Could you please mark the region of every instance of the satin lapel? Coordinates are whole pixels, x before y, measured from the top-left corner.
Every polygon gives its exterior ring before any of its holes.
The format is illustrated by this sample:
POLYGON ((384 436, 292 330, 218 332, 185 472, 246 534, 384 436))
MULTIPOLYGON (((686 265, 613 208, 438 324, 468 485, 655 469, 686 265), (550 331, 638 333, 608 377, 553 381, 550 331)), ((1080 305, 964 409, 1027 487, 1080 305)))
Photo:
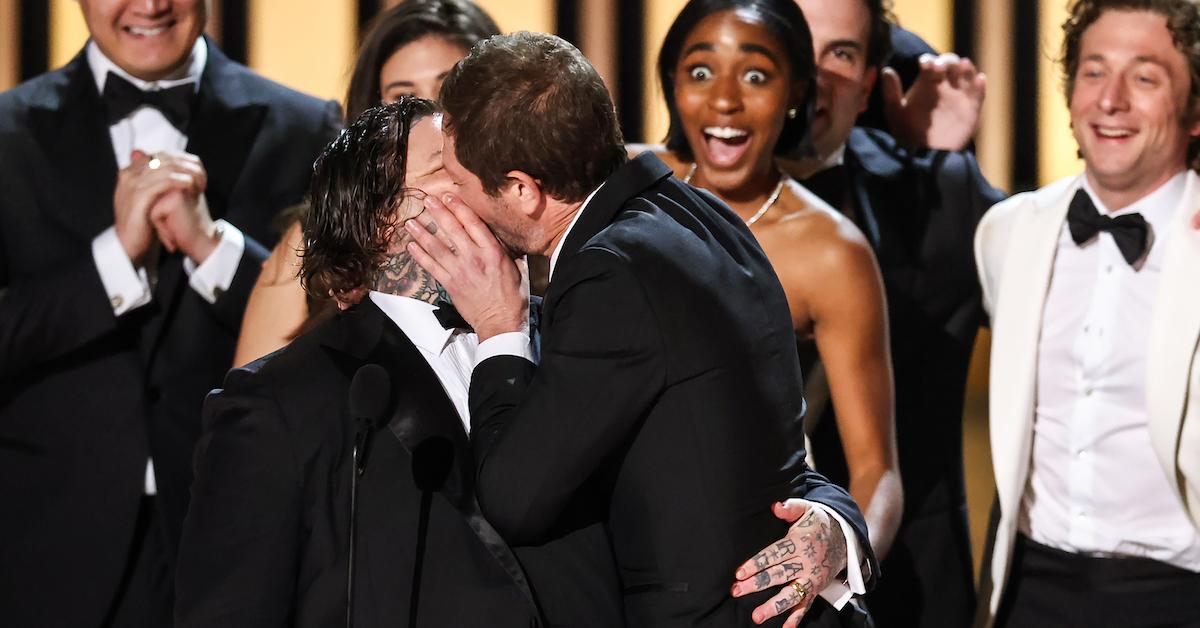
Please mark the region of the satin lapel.
POLYGON ((474 465, 471 446, 461 420, 437 376, 411 341, 368 299, 359 308, 370 307, 377 316, 384 318, 378 346, 371 357, 394 374, 395 408, 387 429, 411 455, 422 442, 431 437, 445 437, 454 444, 455 458, 440 494, 459 512, 486 548, 510 576, 536 615, 537 609, 528 581, 516 557, 503 539, 484 518, 474 495, 474 465))
POLYGON ((96 88, 85 54, 81 52, 59 72, 61 81, 52 84, 42 98, 31 110, 32 131, 41 147, 52 170, 50 174, 54 195, 43 207, 64 228, 88 242, 113 223, 112 197, 116 182, 117 166, 102 102, 96 88))
POLYGON ((568 234, 557 260, 559 266, 577 252, 594 236, 609 225, 627 201, 659 181, 672 175, 671 169, 648 150, 626 163, 606 179, 602 186, 583 211, 578 221, 568 234))
MULTIPOLYGON (((265 105, 248 100, 236 66, 208 40, 209 55, 201 80, 188 133, 187 152, 198 155, 209 175, 205 195, 213 220, 225 217, 245 162, 252 149, 267 109, 265 105)), ((176 254, 164 260, 160 267, 154 298, 164 313, 152 321, 144 337, 151 356, 161 339, 165 325, 177 307, 187 281, 181 258, 176 254)))
POLYGON ((1147 386, 1146 391, 1151 439, 1159 459, 1181 496, 1185 495, 1185 477, 1178 467, 1179 442, 1188 396, 1189 383, 1200 337, 1200 231, 1191 225, 1191 219, 1200 206, 1200 177, 1189 171, 1182 207, 1177 209, 1166 245, 1162 274, 1151 325, 1147 361, 1147 386))
POLYGON ((1060 194, 1042 198, 1035 194, 1031 198, 1032 208, 1024 207, 1008 238, 1008 249, 997 294, 993 328, 990 393, 990 430, 998 494, 1003 512, 1014 512, 1024 486, 1028 467, 1034 415, 1037 356, 1045 301, 1050 283, 1059 236, 1071 196, 1080 184, 1077 180, 1060 194))

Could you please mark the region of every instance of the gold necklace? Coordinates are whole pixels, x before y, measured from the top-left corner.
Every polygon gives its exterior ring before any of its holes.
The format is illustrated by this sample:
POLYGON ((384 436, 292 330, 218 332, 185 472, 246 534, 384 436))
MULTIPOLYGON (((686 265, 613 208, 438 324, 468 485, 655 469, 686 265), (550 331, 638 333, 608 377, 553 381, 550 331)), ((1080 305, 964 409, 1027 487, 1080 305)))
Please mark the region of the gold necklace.
MULTIPOLYGON (((781 193, 788 176, 784 173, 780 173, 780 179, 773 191, 765 202, 749 219, 745 220, 745 224, 749 226, 753 225, 766 214, 777 200, 781 193)), ((688 174, 684 177, 683 182, 689 184, 697 170, 697 164, 693 163, 690 168, 688 174)))

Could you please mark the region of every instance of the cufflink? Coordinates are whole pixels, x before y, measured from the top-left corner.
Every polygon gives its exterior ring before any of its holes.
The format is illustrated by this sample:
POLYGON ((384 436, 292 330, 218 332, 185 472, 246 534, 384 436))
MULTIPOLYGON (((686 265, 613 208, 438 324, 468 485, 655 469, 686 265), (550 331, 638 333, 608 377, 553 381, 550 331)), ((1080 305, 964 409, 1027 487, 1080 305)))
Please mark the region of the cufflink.
POLYGON ((212 287, 212 293, 214 297, 214 300, 220 299, 220 297, 224 294, 224 290, 220 287, 212 287))
POLYGON ((110 298, 110 303, 111 307, 115 310, 121 307, 123 303, 123 299, 119 294, 110 298))

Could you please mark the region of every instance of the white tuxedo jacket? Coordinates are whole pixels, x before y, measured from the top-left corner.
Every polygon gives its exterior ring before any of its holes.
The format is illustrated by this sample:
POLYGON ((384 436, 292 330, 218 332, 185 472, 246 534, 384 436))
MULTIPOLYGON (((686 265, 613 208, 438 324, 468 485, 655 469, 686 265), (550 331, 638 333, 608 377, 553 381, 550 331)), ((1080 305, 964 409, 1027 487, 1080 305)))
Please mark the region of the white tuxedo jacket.
MULTIPOLYGON (((990 435, 1000 514, 989 564, 984 564, 977 625, 987 628, 994 620, 1009 569, 1021 501, 1027 483, 1033 434, 1037 354, 1043 311, 1059 237, 1071 199, 1082 184, 1082 175, 1058 181, 1036 191, 1020 194, 994 206, 982 220, 975 235, 975 254, 986 308, 991 318, 992 336, 989 401, 990 435)), ((1200 528, 1200 352, 1200 231, 1192 223, 1200 207, 1200 176, 1189 171, 1183 199, 1168 235, 1154 245, 1166 247, 1159 293, 1151 322, 1146 381, 1150 432, 1157 457, 1196 527, 1200 528)))

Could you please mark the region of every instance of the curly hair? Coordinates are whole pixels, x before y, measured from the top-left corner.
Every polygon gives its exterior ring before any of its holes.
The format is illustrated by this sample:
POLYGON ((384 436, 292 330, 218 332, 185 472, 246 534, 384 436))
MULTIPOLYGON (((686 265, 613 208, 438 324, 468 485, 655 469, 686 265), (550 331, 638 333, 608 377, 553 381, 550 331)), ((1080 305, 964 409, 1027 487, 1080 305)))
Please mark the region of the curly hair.
POLYGON ((324 149, 314 164, 310 188, 310 206, 302 216, 303 247, 300 277, 305 291, 315 298, 331 296, 344 301, 355 290, 368 285, 386 254, 395 224, 395 211, 408 190, 404 186, 409 131, 416 122, 439 111, 436 102, 413 97, 404 97, 395 102, 367 109, 324 149))
MULTIPOLYGON (((1189 88, 1186 109, 1187 114, 1194 117, 1200 104, 1200 6, 1192 0, 1077 0, 1070 6, 1069 16, 1062 26, 1064 35, 1060 61, 1063 73, 1063 86, 1068 105, 1071 100, 1080 60, 1082 38, 1087 29, 1107 11, 1150 12, 1164 16, 1175 47, 1186 59, 1189 70, 1189 88)), ((1194 138, 1189 142, 1188 161, 1193 164, 1200 155, 1200 141, 1194 138)))
POLYGON ((520 170, 537 179, 545 193, 564 202, 580 202, 626 161, 626 153, 613 102, 601 77, 578 49, 559 37, 540 33, 520 32, 492 37, 476 45, 467 56, 454 67, 443 82, 440 98, 446 116, 443 129, 454 136, 456 156, 463 166, 479 178, 486 193, 496 197, 510 170, 520 170))

